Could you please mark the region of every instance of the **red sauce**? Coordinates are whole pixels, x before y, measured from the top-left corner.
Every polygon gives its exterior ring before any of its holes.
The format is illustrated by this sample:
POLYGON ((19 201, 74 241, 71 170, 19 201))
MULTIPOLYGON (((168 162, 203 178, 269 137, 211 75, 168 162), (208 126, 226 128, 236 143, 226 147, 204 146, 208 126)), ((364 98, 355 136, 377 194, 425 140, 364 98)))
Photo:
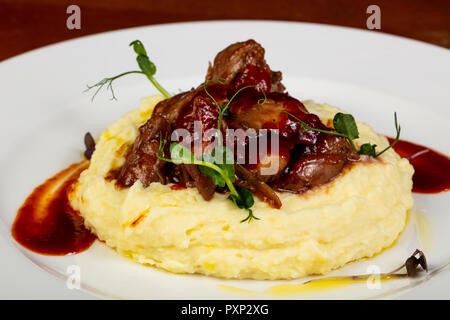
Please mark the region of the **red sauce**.
POLYGON ((184 185, 180 184, 174 184, 170 187, 172 191, 173 190, 181 190, 186 189, 188 188, 184 185))
MULTIPOLYGON (((426 147, 406 141, 400 140, 394 145, 394 150, 401 156, 408 159, 415 170, 413 177, 413 192, 422 193, 437 193, 450 190, 450 157, 426 147)), ((387 137, 391 144, 394 138, 387 137)))
POLYGON ((86 169, 88 162, 85 161, 72 165, 60 172, 36 188, 26 200, 18 212, 12 228, 12 235, 17 242, 26 248, 39 254, 52 255, 65 255, 78 253, 89 248, 96 238, 90 231, 85 228, 83 218, 75 211, 70 207, 67 194, 73 184, 78 178, 82 171, 86 169))

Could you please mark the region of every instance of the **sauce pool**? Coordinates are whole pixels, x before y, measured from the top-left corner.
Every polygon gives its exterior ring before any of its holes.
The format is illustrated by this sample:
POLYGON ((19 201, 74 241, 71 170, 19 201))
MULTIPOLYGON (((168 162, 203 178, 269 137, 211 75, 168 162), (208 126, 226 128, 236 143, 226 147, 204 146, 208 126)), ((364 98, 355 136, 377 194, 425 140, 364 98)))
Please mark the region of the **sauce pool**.
MULTIPOLYGON (((413 192, 420 193, 437 193, 450 190, 450 158, 443 154, 433 150, 427 147, 403 140, 399 140, 393 147, 396 152, 402 157, 408 159, 415 171, 413 177, 413 192)), ((388 137, 389 142, 392 143, 394 139, 390 137, 388 137)))
POLYGON ((85 228, 83 218, 75 211, 70 206, 67 194, 74 182, 76 182, 81 172, 85 170, 89 164, 86 160, 82 162, 74 164, 52 177, 36 188, 26 200, 18 212, 12 227, 12 235, 16 241, 24 247, 36 253, 47 255, 61 255, 76 254, 89 248, 96 238, 89 230, 85 228))

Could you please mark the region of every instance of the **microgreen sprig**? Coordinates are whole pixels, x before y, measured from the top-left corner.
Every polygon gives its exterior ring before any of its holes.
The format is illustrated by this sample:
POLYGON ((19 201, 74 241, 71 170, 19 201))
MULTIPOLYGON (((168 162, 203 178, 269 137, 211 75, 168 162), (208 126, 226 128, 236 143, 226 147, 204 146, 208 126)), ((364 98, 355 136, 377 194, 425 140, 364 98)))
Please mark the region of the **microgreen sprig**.
MULTIPOLYGON (((209 80, 205 82, 204 87, 205 92, 211 100, 217 107, 219 111, 217 132, 218 144, 212 152, 213 157, 209 158, 213 161, 219 159, 220 163, 215 162, 217 166, 224 167, 228 167, 228 172, 234 176, 234 156, 232 151, 228 148, 222 146, 221 126, 223 115, 228 109, 235 98, 244 90, 251 88, 259 88, 264 97, 258 100, 258 105, 262 105, 268 100, 265 92, 259 85, 249 85, 239 88, 233 95, 226 104, 225 103, 222 107, 208 91, 207 86, 212 82, 216 82, 221 84, 225 83, 223 79, 219 79, 217 80, 209 80), (226 162, 222 162, 222 160, 227 158, 227 154, 231 156, 231 161, 226 162), (220 158, 217 157, 218 154, 220 158)), ((249 222, 254 219, 259 221, 259 218, 253 215, 253 211, 250 209, 254 204, 253 194, 247 188, 240 188, 239 192, 235 195, 232 191, 228 198, 239 208, 248 210, 248 215, 245 219, 241 220, 241 223, 246 221, 249 222)), ((200 167, 200 170, 205 174, 209 176, 214 180, 214 174, 208 168, 200 167)))
MULTIPOLYGON (((217 144, 210 154, 206 154, 202 155, 201 159, 197 159, 193 153, 186 147, 176 142, 171 143, 170 148, 170 159, 165 157, 164 152, 164 147, 168 140, 160 138, 160 144, 158 152, 158 158, 165 161, 177 164, 193 164, 198 165, 200 171, 211 179, 216 186, 223 187, 227 186, 231 193, 228 197, 238 208, 247 210, 248 216, 240 222, 249 222, 254 219, 259 221, 259 218, 253 215, 251 208, 254 204, 254 197, 250 190, 243 188, 236 188, 233 183, 235 180, 234 157, 233 151, 227 147, 223 146, 220 128, 224 114, 230 106, 231 102, 236 98, 239 93, 246 89, 259 86, 253 85, 245 86, 236 91, 229 101, 222 106, 217 101, 207 89, 208 84, 212 82, 216 82, 221 84, 225 83, 223 79, 218 80, 209 80, 205 82, 204 87, 205 92, 211 100, 217 107, 219 111, 217 133, 217 144)), ((259 99, 257 104, 263 104, 267 99, 265 92, 261 89, 265 99, 259 99)))
POLYGON ((96 88, 96 89, 92 97, 92 101, 102 88, 106 86, 106 90, 110 90, 112 95, 111 100, 116 100, 116 98, 112 84, 115 80, 129 74, 141 74, 145 75, 148 79, 162 95, 166 98, 170 98, 171 96, 156 80, 154 76, 156 72, 156 67, 154 63, 150 60, 148 56, 145 48, 143 44, 138 40, 131 42, 130 44, 137 55, 136 60, 140 69, 141 70, 136 70, 125 72, 115 76, 103 79, 97 83, 91 86, 88 85, 86 91, 96 88))
POLYGON ((401 128, 397 120, 397 116, 396 112, 394 113, 396 133, 396 137, 394 141, 387 147, 381 151, 377 153, 375 149, 377 145, 373 145, 369 143, 362 144, 359 151, 353 141, 353 140, 359 138, 359 132, 354 117, 350 114, 344 114, 340 112, 335 114, 333 121, 333 125, 336 131, 325 130, 321 129, 313 128, 309 126, 304 122, 290 112, 283 111, 293 118, 298 121, 304 131, 315 131, 337 136, 346 137, 356 154, 363 155, 367 155, 376 158, 394 146, 398 141, 400 137, 401 128))
POLYGON ((393 147, 398 141, 400 137, 401 130, 401 126, 398 124, 397 115, 398 114, 394 113, 396 136, 393 142, 387 147, 381 151, 377 153, 376 153, 375 149, 376 145, 373 145, 369 143, 364 143, 366 144, 361 145, 360 150, 357 154, 363 154, 375 157, 375 158, 378 157, 389 149, 393 147))
POLYGON ((287 111, 282 111, 298 121, 304 131, 315 131, 332 135, 344 137, 348 139, 355 153, 359 152, 358 151, 353 141, 355 139, 359 137, 359 134, 357 129, 356 124, 352 115, 348 114, 337 113, 335 116, 333 121, 336 131, 332 131, 314 128, 308 125, 293 114, 287 111))
POLYGON ((164 148, 167 141, 160 136, 160 144, 158 152, 158 158, 165 161, 177 164, 194 164, 200 166, 209 168, 213 170, 219 174, 223 180, 216 182, 220 185, 223 186, 227 185, 230 190, 233 194, 238 194, 233 184, 235 177, 230 175, 227 171, 215 164, 211 162, 206 161, 196 158, 194 154, 186 147, 179 143, 174 142, 170 144, 170 154, 171 158, 166 158, 164 154, 164 148))

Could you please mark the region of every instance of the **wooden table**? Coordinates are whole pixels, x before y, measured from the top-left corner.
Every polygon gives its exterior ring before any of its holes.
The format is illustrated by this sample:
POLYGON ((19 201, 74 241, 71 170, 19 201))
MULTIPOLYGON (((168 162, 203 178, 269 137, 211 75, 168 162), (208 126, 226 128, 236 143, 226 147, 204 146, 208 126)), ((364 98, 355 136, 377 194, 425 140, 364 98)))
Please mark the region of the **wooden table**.
POLYGON ((365 11, 370 4, 377 4, 381 10, 381 30, 372 32, 384 32, 412 38, 444 47, 450 48, 450 0, 310 0, 306 1, 294 0, 255 1, 241 0, 206 1, 184 0, 129 0, 125 1, 115 0, 104 1, 84 0, 0 0, 0 61, 29 50, 64 40, 105 31, 144 25, 183 21, 227 19, 265 19, 312 22, 345 26, 366 29, 366 21, 369 15, 365 11), (66 26, 66 20, 69 15, 65 11, 70 4, 77 4, 81 9, 81 30, 69 30, 66 26))

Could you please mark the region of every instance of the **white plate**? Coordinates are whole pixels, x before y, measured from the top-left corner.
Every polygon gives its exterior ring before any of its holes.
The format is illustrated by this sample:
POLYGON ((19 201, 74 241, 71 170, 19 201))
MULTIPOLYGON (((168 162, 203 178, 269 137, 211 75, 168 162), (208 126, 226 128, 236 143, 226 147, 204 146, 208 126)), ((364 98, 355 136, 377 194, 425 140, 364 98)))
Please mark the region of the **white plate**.
MULTIPOLYGON (((393 135, 392 113, 398 112, 403 131, 402 138, 426 145, 450 155, 450 51, 419 42, 373 32, 311 24, 278 22, 234 21, 173 24, 129 29, 82 38, 43 48, 8 60, 0 64, 1 107, 0 192, 1 243, 2 251, 1 297, 87 297, 68 290, 63 282, 58 283, 33 267, 33 263, 65 280, 67 267, 74 264, 81 266, 82 289, 97 295, 117 298, 204 299, 274 298, 265 294, 245 295, 222 290, 217 285, 226 285, 259 292, 279 283, 295 284, 307 280, 285 281, 228 281, 200 276, 176 275, 140 265, 117 255, 114 251, 97 242, 87 251, 75 256, 53 257, 37 255, 23 249, 12 240, 9 231, 17 210, 31 190, 50 176, 80 159, 83 135, 87 130, 97 135, 110 123, 127 111, 137 107, 141 97, 155 93, 155 89, 141 76, 131 76, 116 82, 117 102, 109 101, 109 96, 103 93, 91 104, 90 95, 81 93, 86 84, 91 84, 104 77, 136 68, 134 54, 128 44, 135 39, 141 39, 158 68, 157 79, 172 92, 188 89, 201 83, 208 64, 219 50, 234 42, 254 38, 266 48, 266 58, 273 70, 282 70, 287 90, 297 98, 327 102, 351 112, 360 121, 368 122, 380 133, 393 135), (18 255, 18 248, 26 257, 18 255), (44 287, 33 287, 34 283, 44 287)), ((416 247, 425 249, 434 276, 422 292, 420 284, 429 278, 383 282, 380 289, 368 289, 364 283, 326 291, 282 297, 287 298, 368 298, 392 296, 414 288, 406 297, 427 298, 431 291, 435 297, 449 298, 450 271, 437 272, 450 261, 450 237, 449 192, 435 195, 414 195, 417 208, 422 208, 426 214, 417 228, 412 218, 396 245, 373 259, 348 265, 331 275, 365 273, 369 265, 378 265, 382 271, 388 271, 400 264, 416 247)))

